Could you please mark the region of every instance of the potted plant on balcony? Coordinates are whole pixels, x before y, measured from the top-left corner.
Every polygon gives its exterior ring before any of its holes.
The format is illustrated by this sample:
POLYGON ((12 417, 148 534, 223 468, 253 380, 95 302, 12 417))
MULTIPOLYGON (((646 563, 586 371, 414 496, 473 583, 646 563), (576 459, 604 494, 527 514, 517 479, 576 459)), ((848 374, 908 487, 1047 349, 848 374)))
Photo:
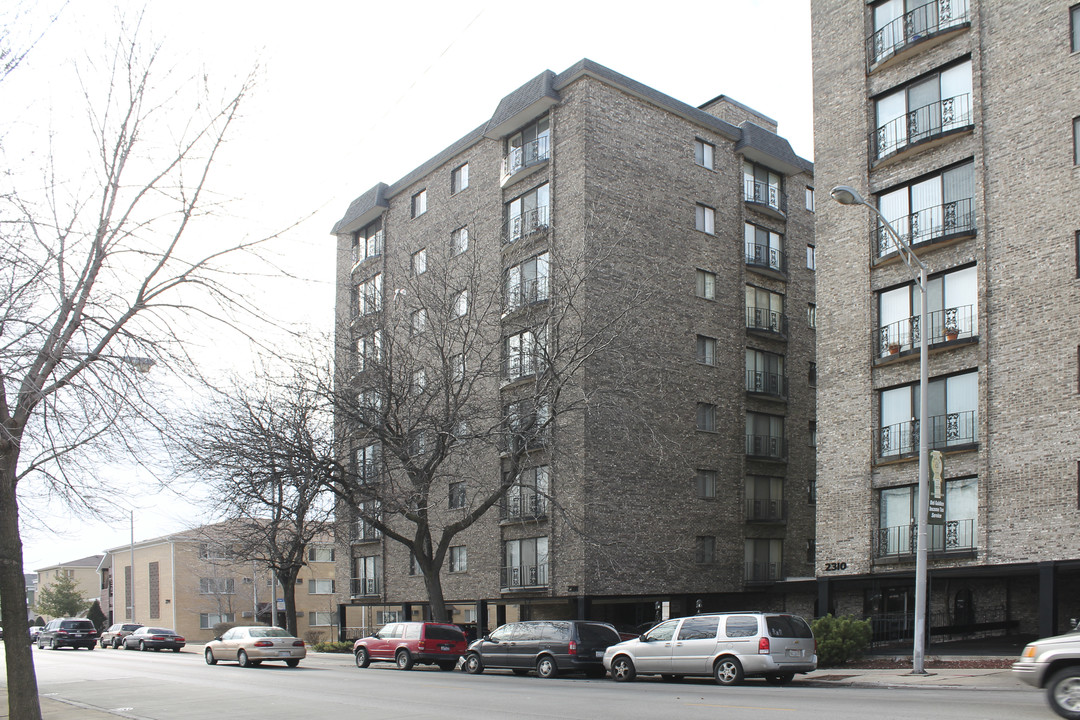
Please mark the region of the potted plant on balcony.
POLYGON ((944 328, 944 334, 946 341, 952 341, 957 339, 959 332, 957 325, 953 324, 946 324, 944 328))
POLYGON ((899 353, 900 349, 900 343, 894 340, 889 342, 888 349, 890 355, 894 355, 899 353))

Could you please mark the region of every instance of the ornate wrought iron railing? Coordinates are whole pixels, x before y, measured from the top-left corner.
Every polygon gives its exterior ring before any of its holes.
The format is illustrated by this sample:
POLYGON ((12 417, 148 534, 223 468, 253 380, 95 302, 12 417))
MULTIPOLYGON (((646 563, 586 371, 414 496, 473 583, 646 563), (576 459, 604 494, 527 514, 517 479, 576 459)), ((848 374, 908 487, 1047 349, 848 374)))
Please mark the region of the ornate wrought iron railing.
POLYGON ((768 522, 781 522, 787 520, 787 501, 779 499, 746 499, 746 518, 749 521, 768 522))
POLYGON ((502 177, 506 178, 526 168, 546 160, 550 158, 550 137, 542 136, 519 147, 512 148, 503 159, 501 171, 502 177))
POLYGON ((941 100, 910 111, 879 127, 871 133, 870 141, 875 153, 875 159, 879 160, 897 153, 912 145, 932 139, 948 132, 972 125, 971 98, 970 94, 964 94, 941 100))
MULTIPOLYGON (((961 519, 959 520, 947 520, 944 525, 931 525, 927 527, 928 542, 927 553, 963 551, 975 549, 975 519, 961 519)), ((913 522, 909 525, 880 528, 876 531, 874 550, 875 558, 915 554, 918 545, 917 525, 913 522)))
MULTIPOLYGON (((961 411, 930 417, 931 434, 927 439, 928 449, 945 449, 949 447, 977 443, 977 415, 975 411, 961 411)), ((912 420, 882 427, 874 431, 874 441, 878 459, 892 459, 918 453, 920 440, 919 435, 919 420, 912 420)))
MULTIPOLYGON (((972 235, 976 230, 976 221, 973 198, 965 198, 924 209, 895 219, 891 221, 892 226, 906 243, 913 246, 955 236, 972 235)), ((871 240, 878 258, 900 251, 894 239, 889 235, 884 226, 879 224, 871 234, 871 240)))
POLYGON ((746 454, 749 456, 773 459, 784 459, 787 455, 787 447, 786 438, 779 436, 746 434, 746 454))
POLYGON ((783 273, 787 272, 786 253, 782 250, 768 245, 748 242, 745 247, 745 261, 748 266, 763 268, 783 273))
POLYGON ((377 578, 352 578, 350 582, 350 591, 352 597, 363 596, 378 595, 380 591, 379 583, 377 578))
POLYGON ((913 45, 938 33, 969 21, 969 9, 967 0, 938 0, 920 6, 885 25, 867 38, 866 45, 868 67, 872 67, 888 59, 908 46, 913 45))
POLYGON ((532 565, 525 565, 505 566, 500 569, 500 586, 502 590, 529 589, 546 587, 548 583, 548 568, 547 563, 532 565))
POLYGON ((745 564, 745 581, 748 583, 761 583, 778 581, 783 579, 783 572, 782 563, 778 562, 759 562, 747 561, 745 564))
POLYGON ((504 237, 506 242, 510 243, 539 231, 547 229, 549 225, 549 207, 545 205, 524 212, 520 215, 510 217, 504 228, 504 237))
POLYGON ((746 370, 746 388, 747 392, 759 393, 781 398, 786 398, 788 394, 788 378, 782 374, 751 370, 746 370))
POLYGON ((744 181, 744 200, 771 208, 785 214, 787 210, 787 200, 786 195, 779 187, 764 181, 757 181, 746 177, 744 181))
POLYGON ((783 313, 764 308, 755 307, 751 306, 746 308, 746 325, 748 329, 777 333, 783 335, 787 335, 787 318, 783 313))
POLYGON ((523 488, 516 492, 511 487, 511 492, 504 496, 501 505, 500 518, 504 520, 513 519, 536 519, 547 516, 547 498, 535 490, 523 488))
MULTIPOLYGON (((968 305, 928 312, 929 340, 931 346, 941 343, 963 338, 970 338, 978 335, 978 326, 974 306, 968 305)), ((874 350, 880 358, 917 349, 921 341, 921 334, 920 330, 921 316, 917 315, 876 328, 873 335, 874 350)))

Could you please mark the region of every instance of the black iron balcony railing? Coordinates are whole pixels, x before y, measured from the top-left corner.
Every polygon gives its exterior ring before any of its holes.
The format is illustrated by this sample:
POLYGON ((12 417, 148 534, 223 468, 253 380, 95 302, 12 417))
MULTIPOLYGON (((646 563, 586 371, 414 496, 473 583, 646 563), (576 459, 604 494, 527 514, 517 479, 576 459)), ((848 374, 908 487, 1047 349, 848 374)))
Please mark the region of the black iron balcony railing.
POLYGON ((757 522, 782 522, 787 520, 787 501, 778 499, 746 499, 746 520, 757 522))
MULTIPOLYGON (((931 346, 949 341, 975 337, 978 333, 978 325, 974 306, 968 305, 928 312, 929 340, 931 346)), ((918 349, 921 341, 921 334, 920 330, 921 316, 917 315, 877 328, 873 335, 874 350, 880 358, 918 349)))
MULTIPOLYGON (((929 417, 931 433, 927 439, 928 449, 947 449, 951 447, 973 444, 977 442, 977 415, 975 411, 960 411, 929 417)), ((918 453, 920 441, 918 419, 911 420, 882 427, 874 431, 874 442, 878 459, 893 459, 918 453)))
POLYGON ((887 24, 875 32, 867 39, 866 46, 868 67, 872 67, 890 58, 905 48, 929 38, 938 33, 970 21, 968 0, 938 0, 918 7, 887 24))
POLYGON ((751 370, 746 370, 746 392, 758 393, 786 399, 788 393, 788 378, 782 374, 751 370))
MULTIPOLYGON (((913 246, 959 236, 971 235, 976 232, 976 221, 973 198, 964 198, 928 208, 891 220, 892 226, 906 243, 913 246)), ((871 240, 878 258, 900 251, 895 241, 882 224, 871 232, 871 240)))
POLYGON ((383 231, 379 231, 372 237, 367 239, 361 238, 357 244, 352 246, 352 264, 355 265, 362 260, 364 260, 381 255, 382 251, 384 234, 383 231))
MULTIPOLYGON (((963 519, 961 520, 948 520, 942 525, 931 525, 927 527, 928 544, 927 553, 942 552, 966 551, 975 550, 975 519, 963 519)), ((912 555, 917 551, 917 526, 914 522, 909 525, 880 528, 876 531, 874 554, 878 558, 895 556, 912 555)))
POLYGON ((520 519, 537 519, 547 516, 547 498, 534 490, 523 489, 519 492, 513 492, 504 497, 501 506, 500 520, 520 519))
POLYGON ((507 243, 511 243, 537 232, 548 229, 549 223, 549 207, 545 205, 524 212, 520 215, 510 217, 505 226, 504 238, 507 243))
POLYGON ((379 583, 377 578, 352 578, 350 584, 350 591, 352 597, 378 595, 380 591, 379 583))
POLYGON ((782 459, 786 458, 787 452, 786 438, 780 436, 746 434, 746 455, 754 457, 773 459, 782 459))
POLYGON ((532 565, 520 565, 501 567, 500 572, 500 586, 502 590, 509 590, 543 588, 548 585, 548 568, 547 563, 532 565))
POLYGON ((913 110, 879 127, 871 133, 870 141, 875 153, 875 159, 880 160, 897 153, 908 147, 972 125, 971 98, 970 94, 963 94, 931 103, 927 105, 913 110))
POLYGON ((757 181, 745 176, 744 181, 744 201, 765 206, 786 215, 787 209, 787 202, 786 195, 779 187, 764 181, 757 181))
POLYGON ((548 277, 541 277, 529 280, 523 280, 520 285, 508 292, 507 301, 507 311, 513 311, 538 302, 546 301, 548 297, 548 277))
POLYGON ((787 318, 783 313, 764 308, 755 307, 751 306, 746 308, 746 325, 748 329, 760 331, 770 332, 782 335, 787 335, 787 318))
POLYGON ((550 137, 542 136, 519 147, 511 148, 507 155, 503 158, 501 172, 503 179, 507 178, 522 170, 549 159, 550 155, 550 137))
POLYGON ((769 245, 753 243, 746 243, 745 252, 745 261, 748 266, 773 270, 785 274, 787 270, 786 261, 786 254, 781 249, 770 247, 769 245))
POLYGON ((745 564, 745 579, 747 583, 760 583, 775 582, 783 579, 783 574, 782 563, 778 562, 759 562, 747 561, 745 564))
POLYGON ((355 543, 358 542, 371 542, 380 540, 382 536, 381 532, 368 522, 358 521, 353 524, 352 531, 351 541, 355 543))

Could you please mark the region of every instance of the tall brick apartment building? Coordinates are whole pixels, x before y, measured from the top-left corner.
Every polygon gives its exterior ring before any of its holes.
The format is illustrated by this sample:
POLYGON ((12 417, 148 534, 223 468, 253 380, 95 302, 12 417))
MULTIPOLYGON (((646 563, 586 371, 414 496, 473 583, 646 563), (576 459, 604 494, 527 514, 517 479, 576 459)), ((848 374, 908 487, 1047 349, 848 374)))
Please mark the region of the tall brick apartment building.
MULTIPOLYGON (((488 120, 392 185, 379 184, 356 199, 333 230, 338 242, 337 306, 338 366, 362 370, 344 380, 364 395, 364 355, 388 328, 384 316, 413 297, 403 289, 443 263, 468 263, 484 272, 483 287, 506 288, 506 311, 490 342, 503 353, 504 375, 482 398, 493 409, 512 407, 520 378, 537 370, 527 348, 559 340, 550 329, 521 330, 521 315, 558 293, 559 263, 582 257, 603 258, 603 266, 584 278, 581 327, 593 328, 635 301, 633 326, 584 366, 580 382, 591 400, 587 412, 558 421, 551 444, 530 457, 531 470, 505 501, 456 539, 443 572, 445 599, 454 619, 488 628, 513 618, 596 618, 628 625, 653 618, 658 606, 670 614, 750 606, 813 610, 815 317, 812 164, 794 154, 771 119, 722 95, 697 109, 585 59, 562 73, 544 72, 504 98, 488 120)), ((424 616, 427 594, 405 548, 358 522, 351 507, 340 507, 338 587, 350 587, 341 625, 364 629, 395 619, 424 616)), ((472 457, 474 470, 431 492, 445 518, 465 507, 477 475, 499 478, 500 456, 472 457)), ((356 472, 401 473, 384 454, 339 419, 343 460, 356 472)))
POLYGON ((878 636, 910 637, 914 600, 915 534, 919 433, 926 431, 928 446, 944 452, 944 518, 929 529, 929 626, 932 631, 1016 630, 1047 635, 1080 614, 1080 403, 1077 362, 1080 343, 1080 155, 1080 11, 1073 0, 1034 3, 925 0, 813 0, 816 170, 820 188, 852 185, 894 225, 928 267, 928 327, 920 329, 920 292, 893 243, 868 208, 833 203, 823 191, 817 214, 820 373, 817 556, 821 609, 875 617, 878 636), (919 428, 919 343, 929 340, 928 428, 919 428))

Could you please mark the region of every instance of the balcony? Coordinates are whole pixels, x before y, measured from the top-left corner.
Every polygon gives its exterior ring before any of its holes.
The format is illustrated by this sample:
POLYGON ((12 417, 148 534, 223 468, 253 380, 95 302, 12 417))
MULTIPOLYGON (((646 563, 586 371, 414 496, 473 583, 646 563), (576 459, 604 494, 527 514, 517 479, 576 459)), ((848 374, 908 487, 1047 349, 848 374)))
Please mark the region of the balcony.
POLYGON ((748 330, 773 334, 786 337, 787 331, 787 318, 783 313, 766 308, 752 307, 746 307, 746 325, 748 330))
POLYGON ((914 46, 963 28, 970 23, 968 0, 940 0, 920 6, 885 25, 867 38, 866 45, 868 71, 872 71, 894 57, 906 55, 905 51, 914 46))
POLYGON ((785 400, 788 394, 788 378, 782 374, 751 370, 746 370, 746 392, 764 395, 785 400))
MULTIPOLYGON (((949 342, 974 340, 978 335, 978 325, 974 306, 968 305, 928 312, 929 342, 931 347, 949 342)), ((872 339, 876 356, 882 358, 904 355, 918 350, 921 342, 920 326, 921 317, 917 315, 878 328, 874 331, 872 339)))
POLYGON ((376 578, 352 578, 350 582, 350 593, 352 597, 373 596, 379 595, 380 591, 379 583, 376 578))
POLYGON ((760 435, 747 434, 745 437, 746 441, 746 453, 747 457, 771 460, 785 460, 787 453, 786 439, 782 436, 760 435))
POLYGON ((874 130, 870 136, 870 144, 874 154, 874 161, 880 161, 898 154, 907 149, 945 136, 951 133, 971 128, 973 123, 970 94, 963 94, 931 103, 906 113, 874 130))
POLYGON ((547 588, 548 582, 548 568, 547 563, 532 565, 522 565, 508 566, 500 568, 500 587, 502 591, 530 590, 547 588))
MULTIPOLYGON (((974 236, 976 232, 976 221, 973 198, 966 198, 923 209, 893 220, 891 224, 904 241, 914 247, 925 244, 974 236)), ((889 236, 883 225, 878 227, 871 233, 871 242, 878 259, 894 254, 899 251, 893 238, 889 236)))
POLYGON ((779 499, 746 499, 746 521, 751 522, 782 523, 787 521, 787 502, 779 499))
POLYGON ((783 574, 782 563, 778 562, 757 562, 749 561, 745 563, 745 582, 748 584, 770 583, 783 580, 783 574))
POLYGON ((787 211, 787 204, 786 195, 781 188, 764 181, 758 181, 744 176, 744 201, 751 204, 769 215, 782 219, 786 217, 787 211))
POLYGON ((504 229, 504 238, 506 243, 512 243, 535 233, 547 230, 549 226, 549 207, 545 205, 524 212, 520 215, 512 216, 507 222, 504 229))
POLYGON ((500 183, 504 186, 513 178, 528 169, 539 165, 547 161, 550 157, 550 137, 545 135, 538 138, 519 147, 512 148, 502 161, 500 183))
POLYGON ((762 244, 752 243, 746 243, 745 250, 745 261, 747 266, 754 269, 769 271, 783 275, 787 274, 786 254, 783 250, 762 244))
POLYGON ((547 499, 544 495, 532 490, 522 490, 521 492, 505 496, 501 504, 500 513, 500 520, 534 520, 546 517, 547 513, 547 499))
MULTIPOLYGON (((975 519, 947 520, 944 525, 929 525, 927 529, 929 545, 927 549, 927 553, 971 552, 975 551, 975 519)), ((874 558, 884 558, 914 555, 917 549, 917 525, 913 522, 909 525, 881 528, 876 531, 874 551, 874 558)))
MULTIPOLYGON (((927 440, 928 449, 948 450, 965 448, 978 442, 977 431, 978 420, 976 410, 953 412, 928 418, 931 428, 931 433, 927 440)), ((878 461, 887 461, 905 458, 918 454, 920 441, 918 419, 882 427, 874 431, 873 441, 878 461)))

